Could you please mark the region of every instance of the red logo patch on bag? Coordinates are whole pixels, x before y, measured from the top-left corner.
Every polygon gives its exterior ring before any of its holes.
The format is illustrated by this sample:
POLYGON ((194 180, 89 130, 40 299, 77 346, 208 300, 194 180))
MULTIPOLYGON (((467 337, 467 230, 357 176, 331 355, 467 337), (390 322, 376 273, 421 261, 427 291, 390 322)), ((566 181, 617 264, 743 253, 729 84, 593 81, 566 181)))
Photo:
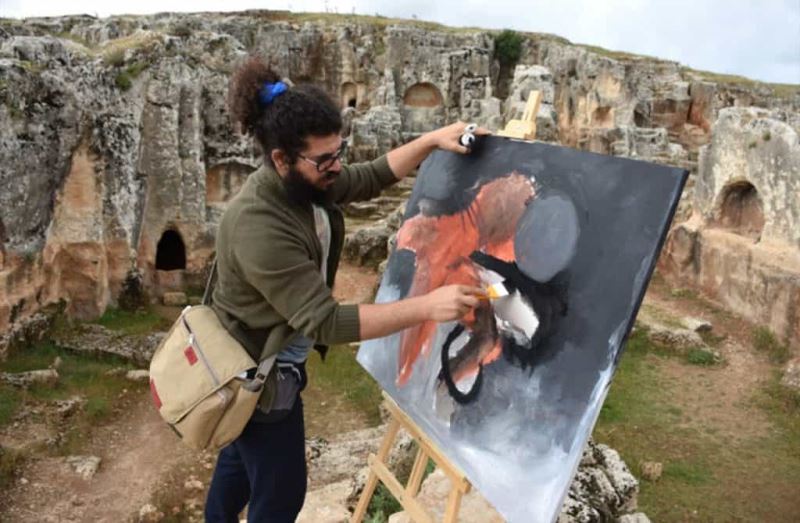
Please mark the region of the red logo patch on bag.
POLYGON ((153 379, 151 377, 150 382, 150 391, 157 409, 161 409, 162 403, 156 389, 156 387, 153 379))
POLYGON ((185 348, 184 353, 184 354, 190 365, 190 366, 195 364, 198 360, 196 353, 191 345, 190 345, 185 348))

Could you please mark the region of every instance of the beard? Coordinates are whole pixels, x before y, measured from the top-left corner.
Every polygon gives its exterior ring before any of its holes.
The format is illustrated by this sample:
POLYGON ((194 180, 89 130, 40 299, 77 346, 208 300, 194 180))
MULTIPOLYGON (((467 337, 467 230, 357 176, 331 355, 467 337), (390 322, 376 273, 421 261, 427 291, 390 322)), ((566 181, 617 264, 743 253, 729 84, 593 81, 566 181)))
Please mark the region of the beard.
POLYGON ((290 168, 287 174, 283 179, 283 182, 288 194, 289 198, 295 202, 300 204, 311 203, 319 205, 323 205, 330 202, 330 191, 326 189, 320 189, 315 186, 306 180, 299 171, 290 168))

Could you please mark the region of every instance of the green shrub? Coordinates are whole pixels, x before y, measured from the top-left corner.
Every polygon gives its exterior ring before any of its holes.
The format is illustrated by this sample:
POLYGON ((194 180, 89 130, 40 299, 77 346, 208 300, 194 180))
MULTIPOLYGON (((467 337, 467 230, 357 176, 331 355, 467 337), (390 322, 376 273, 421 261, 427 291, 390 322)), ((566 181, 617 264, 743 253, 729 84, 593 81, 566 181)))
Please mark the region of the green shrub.
POLYGON ((495 39, 495 54, 501 65, 508 66, 516 64, 522 55, 522 44, 525 38, 518 33, 512 30, 506 29, 501 32, 495 39))
POLYGON ((130 89, 132 85, 132 81, 129 75, 126 71, 121 71, 116 75, 115 79, 115 83, 118 88, 123 91, 126 91, 130 89))

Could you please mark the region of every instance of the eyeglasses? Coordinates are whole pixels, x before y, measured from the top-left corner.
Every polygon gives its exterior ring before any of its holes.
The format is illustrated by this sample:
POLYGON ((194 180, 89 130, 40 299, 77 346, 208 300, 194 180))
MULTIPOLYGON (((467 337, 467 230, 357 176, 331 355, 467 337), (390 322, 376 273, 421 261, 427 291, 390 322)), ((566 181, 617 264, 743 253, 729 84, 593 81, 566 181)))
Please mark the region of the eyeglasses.
POLYGON ((315 166, 318 172, 322 173, 327 171, 345 154, 348 145, 347 141, 343 141, 338 149, 335 153, 322 155, 315 160, 313 160, 301 154, 297 154, 300 158, 315 166))

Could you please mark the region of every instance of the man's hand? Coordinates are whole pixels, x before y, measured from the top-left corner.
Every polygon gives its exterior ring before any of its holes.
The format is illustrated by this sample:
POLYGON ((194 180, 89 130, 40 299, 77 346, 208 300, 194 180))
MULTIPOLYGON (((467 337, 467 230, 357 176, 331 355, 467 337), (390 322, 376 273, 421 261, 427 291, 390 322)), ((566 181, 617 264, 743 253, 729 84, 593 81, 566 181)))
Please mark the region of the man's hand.
MULTIPOLYGON (((468 125, 463 122, 458 122, 427 133, 418 138, 391 151, 386 155, 390 168, 397 179, 401 179, 418 166, 434 149, 438 148, 463 154, 469 153, 469 149, 459 144, 459 140, 468 125)), ((487 129, 477 127, 472 134, 479 136, 491 134, 487 129)))
POLYGON ((481 298, 487 295, 483 289, 464 285, 448 285, 434 290, 424 295, 387 303, 359 305, 360 336, 362 340, 386 336, 415 325, 428 321, 445 322, 460 319, 471 309, 477 306, 481 298))
POLYGON ((485 292, 480 288, 461 285, 449 285, 435 289, 422 297, 427 316, 430 320, 438 322, 445 322, 459 319, 479 304, 479 297, 485 295, 485 292))
MULTIPOLYGON (((438 129, 429 133, 428 137, 437 148, 463 154, 469 153, 469 149, 459 143, 459 139, 465 132, 467 125, 460 121, 438 129)), ((472 133, 476 136, 482 136, 491 134, 489 130, 478 126, 472 133)))

